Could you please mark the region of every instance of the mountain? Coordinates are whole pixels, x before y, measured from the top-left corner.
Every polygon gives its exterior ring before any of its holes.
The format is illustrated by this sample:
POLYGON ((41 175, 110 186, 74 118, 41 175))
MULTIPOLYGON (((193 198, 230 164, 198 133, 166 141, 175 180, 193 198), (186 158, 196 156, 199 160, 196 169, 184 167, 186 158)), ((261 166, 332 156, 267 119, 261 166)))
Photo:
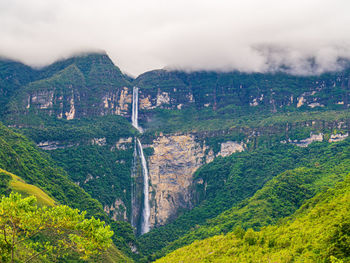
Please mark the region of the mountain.
POLYGON ((280 146, 269 149, 238 153, 224 158, 218 158, 212 162, 201 167, 195 174, 195 185, 198 204, 191 210, 180 216, 173 222, 150 232, 140 237, 140 248, 146 256, 155 253, 154 257, 158 257, 200 239, 233 231, 236 227, 251 228, 257 230, 264 226, 274 224, 281 218, 291 215, 297 209, 307 200, 326 188, 334 186, 336 182, 342 181, 348 174, 350 170, 350 145, 348 140, 334 144, 322 143, 313 144, 306 148, 287 146, 280 146))
POLYGON ((207 71, 191 72, 155 70, 142 74, 135 79, 123 74, 105 53, 87 53, 59 61, 40 69, 33 69, 18 62, 5 60, 0 65, 1 113, 3 144, 9 151, 4 151, 1 168, 19 176, 27 183, 36 184, 57 201, 87 211, 91 215, 104 217, 115 231, 114 242, 122 252, 140 262, 153 260, 197 240, 234 231, 238 227, 259 229, 292 214, 305 202, 327 187, 331 187, 344 178, 348 168, 347 148, 350 123, 349 107, 350 68, 314 76, 297 76, 279 72, 270 73, 214 72, 207 71), (137 238, 144 216, 145 189, 148 189, 150 232, 137 238), (142 134, 130 124, 132 114, 136 115, 134 104, 137 108, 139 125, 144 129, 142 134), (148 173, 149 184, 145 185, 143 161, 139 157, 141 150, 144 154, 148 173), (7 138, 6 133, 18 139, 16 143, 7 138), (337 172, 335 177, 331 172, 332 168, 337 172), (141 146, 135 146, 138 139, 141 146))
POLYGON ((66 172, 57 166, 51 158, 45 154, 40 152, 30 140, 19 134, 12 131, 1 124, 0 125, 0 140, 1 150, 0 159, 0 168, 19 176, 27 182, 38 186, 48 192, 54 198, 61 203, 69 205, 74 208, 79 208, 87 211, 89 215, 100 216, 102 219, 106 217, 100 204, 79 187, 69 180, 66 172))
POLYGON ((319 194, 306 203, 290 217, 285 219, 275 226, 269 226, 257 232, 251 229, 246 230, 238 229, 226 235, 220 235, 200 241, 195 242, 191 245, 180 249, 157 261, 158 262, 177 262, 181 261, 186 262, 249 262, 265 261, 282 262, 349 262, 350 259, 349 240, 350 185, 349 176, 345 181, 339 184, 334 188, 319 194))
POLYGON ((70 119, 107 114, 127 114, 128 110, 125 106, 123 102, 118 103, 121 97, 128 101, 126 88, 130 87, 130 83, 117 67, 112 62, 106 54, 86 54, 80 56, 57 62, 44 68, 35 71, 35 81, 33 81, 21 86, 11 98, 11 102, 7 106, 7 111, 9 115, 9 119, 17 124, 21 122, 19 118, 23 114, 27 115, 43 113, 60 118, 70 119))
MULTIPOLYGON (((39 150, 32 141, 4 126, 0 122, 0 194, 7 194, 11 191, 19 192, 25 195, 35 195, 40 204, 49 205, 56 203, 68 205, 73 208, 77 208, 83 211, 86 211, 88 216, 93 216, 109 222, 111 221, 103 209, 101 203, 94 199, 80 187, 70 180, 68 174, 47 154, 39 150)), ((126 235, 129 235, 128 230, 128 226, 118 225, 112 225, 116 230, 115 232, 119 234, 118 239, 119 244, 125 242, 126 235)), ((122 245, 118 247, 126 253, 131 249, 126 245, 122 245)), ((118 250, 112 248, 111 256, 113 257, 113 252, 125 256, 118 250)), ((128 236, 128 241, 131 245, 132 240, 128 236)))
POLYGON ((36 71, 30 67, 18 62, 3 58, 0 58, 0 113, 4 115, 5 106, 9 103, 10 99, 16 92, 19 88, 29 83, 35 79, 35 75, 36 71))
MULTIPOLYGON (((69 180, 68 175, 63 169, 59 168, 51 158, 47 154, 40 152, 30 140, 19 134, 14 132, 0 124, 0 195, 7 195, 11 192, 19 192, 23 196, 34 195, 37 199, 39 205, 52 206, 59 204, 64 204, 87 212, 88 217, 94 216, 109 222, 109 218, 104 212, 100 203, 94 199, 82 189, 69 180)), ((127 256, 113 245, 99 260, 106 262, 119 262, 124 259, 126 263, 132 261, 127 256)), ((122 241, 125 242, 121 234, 118 238, 122 241)))

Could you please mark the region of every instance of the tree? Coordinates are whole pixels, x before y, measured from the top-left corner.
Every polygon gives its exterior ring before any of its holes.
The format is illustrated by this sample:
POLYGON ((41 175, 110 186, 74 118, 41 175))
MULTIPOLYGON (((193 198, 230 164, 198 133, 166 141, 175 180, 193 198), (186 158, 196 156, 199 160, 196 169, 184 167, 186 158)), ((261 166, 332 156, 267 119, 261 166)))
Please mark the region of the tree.
POLYGON ((51 207, 38 207, 34 196, 23 198, 17 193, 11 193, 9 197, 2 197, 0 204, 0 262, 28 262, 39 258, 48 260, 51 262, 68 255, 72 253, 77 253, 81 259, 86 259, 107 249, 111 244, 111 238, 113 234, 109 226, 105 226, 105 222, 95 218, 85 219, 85 212, 80 213, 78 209, 73 209, 63 205, 51 207))

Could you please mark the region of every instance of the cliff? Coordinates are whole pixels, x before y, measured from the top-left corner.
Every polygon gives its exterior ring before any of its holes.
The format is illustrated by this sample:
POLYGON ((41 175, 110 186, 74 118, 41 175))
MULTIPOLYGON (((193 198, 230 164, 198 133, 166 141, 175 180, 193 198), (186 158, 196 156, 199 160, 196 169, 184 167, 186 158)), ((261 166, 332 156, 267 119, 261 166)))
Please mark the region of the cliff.
MULTIPOLYGON (((212 150, 206 144, 199 141, 194 134, 174 134, 176 135, 161 136, 157 137, 150 146, 155 150, 148 160, 150 183, 151 214, 150 221, 151 227, 155 227, 166 224, 169 220, 173 220, 181 209, 191 209, 193 206, 191 187, 193 182, 193 174, 200 166, 213 160, 215 156, 212 150)), ((216 156, 226 156, 238 151, 244 151, 243 143, 229 141, 221 144, 221 150, 216 156)))
POLYGON ((11 115, 36 113, 37 114, 44 113, 57 118, 63 118, 69 120, 77 118, 98 116, 112 114, 126 116, 130 115, 130 105, 132 97, 130 93, 130 84, 127 77, 123 75, 106 54, 87 54, 57 62, 45 68, 34 71, 34 80, 21 87, 16 94, 12 97, 8 106, 8 111, 11 115))
POLYGON ((272 112, 277 112, 284 108, 298 108, 303 107, 307 109, 327 107, 334 106, 340 108, 348 107, 348 95, 350 87, 349 76, 350 71, 348 69, 341 72, 336 72, 324 74, 317 76, 305 77, 288 75, 283 73, 269 73, 265 74, 257 73, 251 73, 231 72, 227 73, 207 72, 198 72, 188 73, 177 71, 158 70, 147 72, 141 75, 135 80, 133 84, 141 88, 142 92, 141 96, 146 103, 139 105, 143 108, 148 110, 156 107, 160 107, 172 109, 180 109, 194 105, 197 109, 204 108, 211 108, 215 110, 229 106, 264 108, 272 112))
POLYGON ((331 72, 316 76, 295 76, 282 73, 253 73, 231 72, 224 73, 214 72, 193 72, 189 73, 178 71, 155 70, 144 73, 134 80, 123 74, 105 53, 93 53, 78 56, 56 62, 40 70, 32 69, 20 63, 9 61, 0 61, 0 93, 4 94, 3 103, 7 110, 7 115, 30 114, 44 113, 59 118, 71 119, 114 114, 129 117, 131 112, 132 86, 136 86, 140 88, 139 100, 140 116, 141 121, 148 122, 158 109, 182 110, 192 108, 199 110, 207 109, 215 112, 219 115, 232 115, 239 116, 243 114, 267 112, 271 113, 330 109, 335 110, 347 109, 349 105, 350 79, 350 68, 337 72, 331 72))

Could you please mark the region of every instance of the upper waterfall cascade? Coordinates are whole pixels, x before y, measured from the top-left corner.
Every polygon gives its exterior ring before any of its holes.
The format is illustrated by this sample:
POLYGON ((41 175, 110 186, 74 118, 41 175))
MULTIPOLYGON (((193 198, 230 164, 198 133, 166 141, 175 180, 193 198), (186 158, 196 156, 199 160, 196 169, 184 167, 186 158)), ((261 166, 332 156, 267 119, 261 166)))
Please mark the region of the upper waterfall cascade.
MULTIPOLYGON (((142 216, 141 229, 140 233, 143 234, 147 233, 150 229, 149 220, 150 216, 149 193, 149 184, 148 171, 146 159, 144 155, 143 148, 140 140, 137 137, 136 142, 137 140, 137 144, 134 146, 138 148, 138 154, 141 160, 143 179, 143 197, 144 195, 143 203, 142 216)), ((138 88, 134 86, 133 91, 132 114, 132 125, 141 133, 143 132, 142 128, 138 126, 138 88)), ((135 195, 135 193, 131 194, 135 195)))
POLYGON ((136 87, 134 87, 133 90, 132 110, 132 125, 141 133, 143 132, 142 128, 138 126, 138 90, 140 90, 136 87))

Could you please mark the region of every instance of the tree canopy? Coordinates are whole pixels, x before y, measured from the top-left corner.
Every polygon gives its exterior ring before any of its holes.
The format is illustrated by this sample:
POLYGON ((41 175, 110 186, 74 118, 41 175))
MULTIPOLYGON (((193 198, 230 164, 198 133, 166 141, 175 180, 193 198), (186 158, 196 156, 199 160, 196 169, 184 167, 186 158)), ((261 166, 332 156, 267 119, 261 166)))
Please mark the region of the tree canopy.
POLYGON ((12 193, 7 197, 2 197, 0 204, 0 262, 30 262, 34 259, 40 258, 45 261, 53 262, 72 253, 77 254, 82 259, 86 259, 105 250, 111 245, 113 232, 111 231, 109 226, 105 226, 105 222, 99 220, 93 217, 89 219, 85 218, 85 212, 81 212, 77 209, 73 209, 63 205, 51 207, 38 207, 35 196, 31 196, 23 198, 19 193, 12 193))

